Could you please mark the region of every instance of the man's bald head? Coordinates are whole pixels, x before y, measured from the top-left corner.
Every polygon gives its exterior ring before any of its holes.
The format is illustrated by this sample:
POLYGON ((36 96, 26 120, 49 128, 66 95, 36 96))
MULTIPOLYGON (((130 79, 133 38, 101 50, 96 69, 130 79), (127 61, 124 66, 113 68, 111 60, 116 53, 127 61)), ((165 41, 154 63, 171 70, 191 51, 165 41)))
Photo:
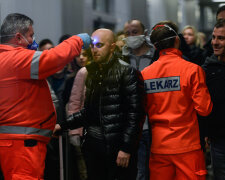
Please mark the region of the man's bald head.
POLYGON ((111 57, 115 49, 115 37, 113 32, 109 29, 106 29, 102 28, 93 32, 92 35, 93 42, 92 45, 92 52, 93 58, 95 62, 100 63, 108 61, 111 57))
POLYGON ((111 31, 113 30, 102 28, 100 29, 98 29, 92 33, 92 35, 93 37, 97 35, 106 41, 111 44, 114 43, 115 43, 115 37, 113 32, 111 31))

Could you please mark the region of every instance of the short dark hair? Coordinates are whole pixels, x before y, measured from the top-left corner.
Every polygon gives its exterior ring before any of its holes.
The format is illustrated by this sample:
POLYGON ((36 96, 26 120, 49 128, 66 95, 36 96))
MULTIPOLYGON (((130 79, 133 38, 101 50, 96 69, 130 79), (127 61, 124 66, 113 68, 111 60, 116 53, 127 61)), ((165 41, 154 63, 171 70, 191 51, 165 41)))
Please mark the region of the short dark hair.
POLYGON ((218 14, 223 11, 225 11, 225 5, 224 5, 220 7, 219 7, 216 13, 216 18, 218 21, 218 14))
POLYGON ((225 19, 221 19, 217 20, 216 25, 215 23, 214 28, 216 28, 225 27, 225 19))
POLYGON ((144 33, 145 29, 145 27, 143 23, 139 20, 135 19, 127 21, 128 24, 130 24, 134 21, 138 21, 139 22, 141 27, 144 33))
POLYGON ((176 24, 171 21, 162 21, 158 23, 152 28, 152 30, 150 36, 151 41, 159 51, 163 49, 171 48, 174 47, 175 40, 175 36, 177 36, 178 30, 178 26, 177 28, 176 24), (166 41, 166 38, 170 38, 171 39, 167 39, 166 41), (173 37, 171 38, 169 37, 173 37), (164 26, 165 25, 167 26, 164 26))
POLYGON ((67 39, 71 37, 71 35, 69 34, 65 34, 61 36, 59 40, 59 44, 60 43, 67 39))
POLYGON ((18 32, 24 35, 25 35, 27 31, 28 33, 29 27, 33 25, 33 20, 27 16, 22 14, 16 13, 10 13, 12 14, 8 14, 6 18, 4 20, 1 26, 0 34, 1 36, 1 43, 3 43, 7 42, 14 37, 12 36, 14 35, 18 32))
POLYGON ((52 41, 49 39, 45 39, 41 40, 39 44, 39 48, 42 48, 44 45, 49 44, 54 45, 52 41))

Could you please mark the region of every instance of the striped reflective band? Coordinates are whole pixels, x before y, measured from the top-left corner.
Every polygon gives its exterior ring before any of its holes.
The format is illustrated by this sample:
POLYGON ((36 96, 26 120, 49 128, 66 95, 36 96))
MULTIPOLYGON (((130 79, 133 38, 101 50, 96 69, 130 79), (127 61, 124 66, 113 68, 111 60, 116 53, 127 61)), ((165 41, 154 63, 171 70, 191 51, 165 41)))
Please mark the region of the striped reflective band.
POLYGON ((30 70, 31 74, 31 79, 38 79, 39 77, 39 63, 40 57, 42 53, 42 51, 35 51, 35 52, 32 59, 31 66, 31 72, 30 70))
POLYGON ((51 137, 52 133, 52 131, 50 130, 45 129, 41 129, 29 127, 12 126, 0 126, 0 133, 9 134, 19 134, 34 135, 38 135, 47 137, 51 137))

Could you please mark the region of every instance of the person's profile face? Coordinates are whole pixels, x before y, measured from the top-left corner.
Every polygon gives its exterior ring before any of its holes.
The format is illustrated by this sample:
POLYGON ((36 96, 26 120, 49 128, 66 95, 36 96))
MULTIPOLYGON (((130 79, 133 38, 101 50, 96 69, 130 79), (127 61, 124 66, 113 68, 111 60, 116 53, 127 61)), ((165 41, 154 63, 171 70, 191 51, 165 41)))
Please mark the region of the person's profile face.
POLYGON ((18 45, 23 47, 26 48, 27 48, 28 45, 33 43, 34 31, 32 26, 29 26, 28 30, 24 35, 20 33, 16 33, 16 35, 19 41, 18 40, 18 45))

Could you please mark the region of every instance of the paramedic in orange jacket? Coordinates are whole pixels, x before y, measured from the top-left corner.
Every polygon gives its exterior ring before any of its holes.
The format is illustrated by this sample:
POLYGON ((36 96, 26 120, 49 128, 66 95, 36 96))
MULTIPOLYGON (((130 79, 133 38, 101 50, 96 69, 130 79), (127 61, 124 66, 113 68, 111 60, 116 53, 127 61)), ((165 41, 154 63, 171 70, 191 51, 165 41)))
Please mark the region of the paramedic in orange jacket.
POLYGON ((19 13, 8 14, 1 27, 0 61, 0 163, 4 176, 4 180, 22 180, 43 179, 44 163, 46 152, 46 145, 50 140, 56 121, 56 115, 47 83, 45 79, 58 71, 80 54, 82 46, 87 48, 91 41, 90 37, 86 34, 80 34, 70 38, 51 50, 39 51, 29 49, 36 49, 37 45, 33 38, 34 33, 33 28, 33 21, 28 17, 19 13))
POLYGON ((150 35, 151 41, 160 52, 160 58, 151 65, 145 68, 142 73, 145 83, 145 88, 147 95, 147 106, 146 106, 152 129, 152 141, 150 161, 150 180, 184 180, 205 179, 206 172, 203 153, 200 144, 199 130, 197 118, 197 113, 202 116, 206 116, 212 111, 212 102, 207 88, 205 82, 205 76, 201 67, 182 59, 182 53, 178 50, 180 41, 177 32, 177 27, 173 22, 165 21, 155 25, 150 35))

